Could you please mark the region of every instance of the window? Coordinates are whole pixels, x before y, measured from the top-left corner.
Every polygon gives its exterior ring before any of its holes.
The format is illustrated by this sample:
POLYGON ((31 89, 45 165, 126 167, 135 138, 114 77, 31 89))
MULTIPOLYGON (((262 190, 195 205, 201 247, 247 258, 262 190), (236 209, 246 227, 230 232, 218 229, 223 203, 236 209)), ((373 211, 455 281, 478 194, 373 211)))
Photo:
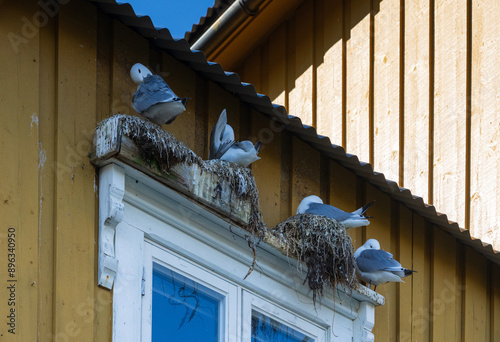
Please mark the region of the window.
POLYGON ((294 329, 278 321, 273 319, 258 311, 253 310, 251 323, 252 331, 251 341, 254 342, 313 342, 313 339, 294 329))
POLYGON ((313 342, 326 341, 330 328, 316 324, 309 320, 296 314, 277 304, 254 293, 247 291, 243 291, 243 318, 244 322, 251 322, 250 325, 244 325, 243 341, 260 342, 313 342))
POLYGON ((184 276, 154 262, 153 267, 152 325, 152 341, 205 341, 220 342, 223 335, 225 300, 225 296, 214 291, 184 276))
POLYGON ((237 335, 236 329, 238 288, 232 283, 216 275, 209 270, 148 239, 145 244, 144 293, 142 300, 143 321, 142 326, 142 341, 161 342, 166 341, 177 342, 194 341, 220 342, 234 340, 229 337, 237 335))

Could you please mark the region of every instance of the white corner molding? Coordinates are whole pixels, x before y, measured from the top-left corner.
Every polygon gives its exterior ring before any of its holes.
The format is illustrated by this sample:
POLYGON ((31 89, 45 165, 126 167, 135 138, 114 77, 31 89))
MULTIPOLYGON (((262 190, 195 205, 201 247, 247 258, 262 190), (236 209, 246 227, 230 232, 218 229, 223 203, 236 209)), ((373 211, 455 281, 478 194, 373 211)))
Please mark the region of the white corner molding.
POLYGON ((98 285, 111 290, 113 286, 115 276, 118 269, 118 261, 115 254, 115 245, 116 227, 122 220, 124 212, 123 198, 125 191, 125 172, 123 168, 113 163, 99 168, 99 236, 98 275, 98 285))
POLYGON ((375 307, 370 302, 362 301, 359 308, 357 317, 354 321, 354 332, 353 341, 374 342, 374 335, 372 331, 375 321, 375 307))

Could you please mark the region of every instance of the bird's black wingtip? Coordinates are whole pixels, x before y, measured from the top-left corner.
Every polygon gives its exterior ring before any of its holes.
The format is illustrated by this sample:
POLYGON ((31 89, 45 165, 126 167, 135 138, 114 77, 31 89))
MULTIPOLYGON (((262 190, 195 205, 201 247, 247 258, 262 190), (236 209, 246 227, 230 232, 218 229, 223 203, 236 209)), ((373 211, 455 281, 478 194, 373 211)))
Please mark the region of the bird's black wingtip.
POLYGON ((262 141, 261 140, 257 141, 257 142, 254 147, 255 147, 255 149, 257 152, 257 154, 260 150, 262 146, 262 141))

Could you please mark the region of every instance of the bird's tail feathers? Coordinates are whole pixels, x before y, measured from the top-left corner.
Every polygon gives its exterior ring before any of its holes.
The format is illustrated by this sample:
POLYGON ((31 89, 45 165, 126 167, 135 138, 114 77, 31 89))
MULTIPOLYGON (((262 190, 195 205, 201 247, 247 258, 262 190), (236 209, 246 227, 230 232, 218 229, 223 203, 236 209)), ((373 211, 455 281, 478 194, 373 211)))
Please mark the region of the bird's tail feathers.
MULTIPOLYGON (((374 199, 373 201, 367 204, 353 212, 352 212, 353 214, 362 215, 375 203, 374 199)), ((368 218, 373 218, 371 217, 365 217, 368 218)))
POLYGON ((405 277, 414 274, 412 273, 417 273, 417 271, 408 269, 404 269, 404 275, 405 277))
POLYGON ((256 146, 254 146, 257 153, 259 152, 262 146, 262 141, 260 140, 258 140, 255 145, 256 146))

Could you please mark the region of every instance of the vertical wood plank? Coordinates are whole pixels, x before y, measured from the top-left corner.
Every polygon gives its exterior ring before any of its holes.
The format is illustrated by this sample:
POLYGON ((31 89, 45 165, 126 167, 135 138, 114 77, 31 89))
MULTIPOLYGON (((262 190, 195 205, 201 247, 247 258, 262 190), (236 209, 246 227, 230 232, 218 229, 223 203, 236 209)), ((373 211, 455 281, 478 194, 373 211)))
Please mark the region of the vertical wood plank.
POLYGON ((97 76, 96 92, 97 96, 96 103, 96 107, 97 121, 99 122, 112 115, 111 102, 112 104, 112 78, 113 56, 113 41, 114 35, 113 33, 114 21, 102 12, 98 10, 97 17, 97 28, 99 33, 97 36, 97 76))
POLYGON ((319 167, 320 163, 320 153, 312 147, 296 137, 292 137, 292 144, 293 148, 292 153, 292 185, 291 189, 292 203, 292 211, 294 216, 298 206, 304 197, 311 195, 320 195, 320 171, 319 167))
POLYGON ((132 107, 132 94, 136 92, 137 86, 132 80, 130 76, 130 69, 136 63, 141 63, 149 67, 153 73, 157 73, 157 65, 149 65, 149 43, 137 33, 128 27, 115 20, 113 31, 113 56, 112 75, 111 108, 112 114, 123 113, 133 115, 140 116, 132 107))
POLYGON ((432 278, 432 296, 430 309, 433 317, 433 324, 432 337, 434 341, 459 340, 461 336, 456 336, 457 331, 457 327, 460 323, 456 321, 456 311, 461 310, 460 303, 456 301, 461 297, 460 284, 456 276, 457 261, 457 246, 456 239, 454 238, 437 227, 433 227, 433 238, 434 238, 432 267, 433 271, 432 278))
POLYGON ((286 96, 287 56, 287 29, 286 22, 284 22, 272 33, 269 39, 269 55, 268 59, 269 63, 268 92, 269 91, 268 95, 273 103, 279 104, 285 106, 287 105, 286 100, 286 96))
MULTIPOLYGON (((210 133, 217 121, 223 109, 226 109, 227 115, 227 122, 234 130, 235 139, 239 141, 240 127, 240 104, 238 99, 230 94, 219 86, 212 82, 209 82, 208 89, 208 122, 207 147, 210 143, 210 133)), ((208 159, 208 151, 207 153, 206 159, 208 159)), ((202 158, 206 158, 202 156, 202 158)))
POLYGON ((193 151, 204 159, 208 157, 208 151, 209 145, 206 144, 209 140, 211 127, 208 126, 208 117, 209 113, 208 96, 209 82, 201 77, 196 75, 195 93, 196 92, 195 106, 195 147, 193 151))
POLYGON ((265 94, 269 96, 269 83, 270 63, 269 59, 270 49, 271 49, 269 44, 270 44, 269 40, 267 41, 262 46, 261 53, 260 66, 260 70, 261 74, 260 77, 261 81, 260 88, 260 93, 265 94))
POLYGON ((295 50, 295 57, 294 64, 290 64, 289 67, 294 69, 295 81, 294 86, 289 91, 289 114, 300 117, 303 124, 310 125, 314 125, 313 100, 313 79, 314 47, 313 41, 314 33, 314 5, 313 0, 308 0, 297 9, 295 20, 295 34, 293 44, 290 48, 295 50))
POLYGON ((57 82, 58 86, 56 135, 57 139, 56 155, 57 161, 56 207, 55 260, 54 310, 56 314, 54 318, 54 340, 68 340, 74 338, 82 340, 94 340, 95 309, 94 293, 97 286, 95 276, 96 254, 95 235, 96 219, 95 168, 91 165, 87 156, 92 146, 91 139, 84 133, 92 130, 96 125, 95 109, 96 99, 95 89, 96 85, 96 7, 88 2, 76 1, 60 7, 58 30, 58 47, 57 82))
MULTIPOLYGON (((398 328, 397 335, 400 341, 411 341, 412 333, 412 311, 413 307, 412 298, 412 294, 414 290, 412 282, 415 275, 405 278, 405 284, 401 284, 399 287, 398 296, 399 307, 398 308, 398 328)), ((398 253, 398 260, 402 265, 404 267, 414 269, 413 260, 413 215, 410 209, 402 205, 399 205, 399 230, 398 253)))
POLYGON ((22 1, 13 3, 8 6, 4 4, 0 13, 0 60, 2 64, 0 88, 0 111, 2 119, 0 123, 0 154, 3 160, 0 164, 0 173, 2 177, 0 184, 0 215, 2 224, 0 229, 0 246, 2 258, 0 272, 1 282, 0 295, 2 311, 1 325, 2 341, 36 340, 41 317, 38 294, 41 293, 37 283, 39 279, 38 268, 40 251, 38 240, 40 232, 40 215, 43 207, 40 203, 41 196, 40 177, 44 174, 39 167, 46 165, 38 143, 39 137, 39 54, 40 44, 38 27, 34 25, 28 27, 21 18, 30 20, 38 10, 37 3, 22 1), (15 271, 11 272, 8 257, 13 258, 7 254, 15 254, 15 271), (6 325, 11 321, 10 314, 15 316, 15 326, 6 325), (15 242, 15 250, 9 250, 9 242, 15 242), (15 228, 15 236, 9 235, 9 228, 15 228), (11 293, 15 293, 15 301, 10 301, 11 293), (10 292, 13 285, 15 292, 10 292))
POLYGON ((262 52, 262 48, 263 47, 259 46, 255 49, 254 49, 244 61, 241 76, 242 81, 244 82, 253 84, 256 89, 257 93, 262 93, 261 86, 261 68, 262 52))
POLYGON ((178 97, 187 97, 186 111, 180 114, 171 124, 163 126, 163 129, 167 130, 173 134, 178 139, 191 149, 195 149, 195 122, 196 76, 195 72, 176 59, 165 53, 162 53, 161 70, 160 74, 178 97))
POLYGON ((473 0, 472 5, 472 89, 471 100, 472 110, 471 117, 470 196, 471 215, 470 224, 471 234, 475 237, 479 237, 485 242, 492 243, 496 249, 500 251, 500 226, 497 215, 490 215, 500 210, 500 159, 499 155, 500 143, 500 126, 499 122, 500 104, 500 48, 497 40, 500 35, 500 2, 492 0, 473 0))
POLYGON ((259 198, 264 220, 269 228, 273 227, 280 222, 280 213, 282 209, 281 192, 281 147, 282 136, 281 127, 276 125, 266 117, 259 113, 252 111, 252 143, 259 139, 264 143, 258 155, 262 158, 251 165, 253 174, 259 189, 259 198))
POLYGON ((370 53, 370 42, 371 36, 370 21, 371 1, 367 0, 358 0, 345 2, 346 8, 345 29, 348 36, 346 43, 346 115, 346 152, 357 155, 360 160, 366 162, 370 161, 370 79, 370 53))
POLYGON ((490 321, 491 331, 491 336, 490 341, 500 341, 500 266, 495 264, 491 263, 491 275, 490 279, 491 295, 490 305, 491 315, 490 321))
MULTIPOLYGON (((358 202, 357 199, 357 179, 356 175, 334 161, 330 160, 330 198, 325 200, 325 202, 337 207, 347 212, 351 212, 357 209, 358 202)), ((363 244, 363 227, 347 230, 353 242, 353 247, 355 250, 363 244)))
POLYGON ((424 202, 428 203, 429 197, 429 146, 430 142, 429 133, 429 123, 430 117, 429 113, 430 61, 430 47, 429 34, 430 27, 429 0, 424 0, 405 1, 405 24, 404 39, 405 43, 404 60, 404 130, 405 134, 404 141, 404 172, 403 177, 404 183, 399 185, 411 189, 412 193, 423 198, 424 202))
POLYGON ((378 2, 378 9, 374 8, 374 86, 374 105, 373 110, 374 130, 373 163, 375 169, 383 172, 386 178, 399 182, 400 153, 399 149, 400 137, 400 53, 400 0, 385 0, 378 2))
POLYGON ((53 320, 54 316, 53 305, 54 273, 54 240, 55 226, 54 209, 56 204, 55 189, 56 184, 55 171, 55 121, 57 88, 56 73, 56 61, 57 21, 53 18, 40 31, 40 66, 39 71, 40 75, 39 96, 40 100, 39 117, 39 143, 40 157, 45 158, 45 163, 39 163, 40 198, 39 219, 39 248, 40 248, 38 269, 39 275, 38 282, 39 300, 38 335, 44 339, 52 336, 53 320))
MULTIPOLYGON (((383 193, 370 184, 366 184, 366 197, 368 201, 375 200, 375 204, 370 209, 370 215, 375 217, 370 220, 370 224, 366 229, 366 240, 373 238, 378 240, 382 249, 396 255, 398 246, 394 243, 391 231, 392 219, 391 200, 388 195, 383 193)), ((385 305, 377 308, 375 312, 375 325, 373 329, 373 335, 383 337, 387 341, 396 341, 397 333, 396 324, 397 326, 397 317, 396 313, 397 303, 397 298, 396 294, 398 285, 395 283, 388 283, 377 287, 377 292, 385 297, 385 305)))
POLYGON ((292 194, 292 172, 293 166, 292 161, 293 151, 292 147, 294 138, 289 134, 281 134, 281 170, 280 193, 280 221, 283 221, 290 217, 294 215, 296 208, 292 208, 292 201, 293 203, 292 194))
POLYGON ((466 53, 467 11, 466 2, 446 1, 435 1, 435 69, 434 108, 435 112, 434 121, 434 163, 433 167, 434 187, 434 204, 438 210, 447 214, 449 219, 455 221, 463 228, 465 223, 465 194, 466 118, 466 81, 467 57, 466 53))
POLYGON ((412 314, 411 318, 412 326, 412 342, 430 341, 430 301, 431 267, 430 262, 431 258, 429 233, 428 232, 429 228, 423 217, 413 214, 413 269, 419 272, 412 276, 413 287, 412 298, 412 314))
POLYGON ((488 290, 487 261, 481 255, 469 247, 465 247, 466 257, 466 261, 465 270, 466 274, 465 281, 465 304, 464 337, 464 341, 488 341, 489 337, 488 332, 490 324, 489 307, 489 297, 488 290))
POLYGON ((342 35, 343 31, 343 2, 340 0, 324 0, 318 3, 317 12, 317 18, 322 17, 323 28, 322 35, 318 35, 316 63, 317 67, 317 126, 318 134, 328 136, 333 144, 342 145, 343 133, 343 114, 342 110, 343 90, 343 39, 342 35))

